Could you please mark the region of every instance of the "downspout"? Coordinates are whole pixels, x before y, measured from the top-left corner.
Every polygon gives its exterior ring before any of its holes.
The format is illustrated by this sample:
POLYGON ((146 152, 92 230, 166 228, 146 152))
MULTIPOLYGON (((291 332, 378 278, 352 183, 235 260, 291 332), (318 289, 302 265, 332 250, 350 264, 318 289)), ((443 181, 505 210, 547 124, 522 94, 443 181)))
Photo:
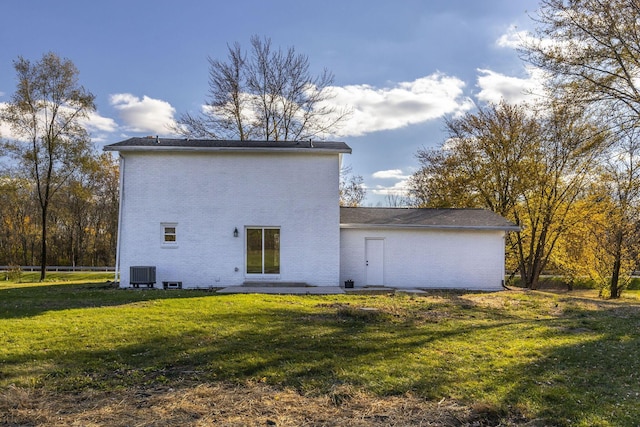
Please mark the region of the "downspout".
POLYGON ((119 158, 119 175, 120 173, 119 191, 120 195, 119 200, 118 223, 117 233, 116 256, 115 274, 114 279, 115 283, 118 283, 119 288, 121 286, 120 281, 120 258, 121 236, 122 220, 124 199, 125 197, 124 189, 125 171, 125 161, 124 157, 120 153, 119 158))
POLYGON ((502 236, 502 244, 501 257, 502 261, 501 266, 501 285, 503 289, 509 289, 506 284, 506 241, 508 231, 504 230, 503 229, 502 236))

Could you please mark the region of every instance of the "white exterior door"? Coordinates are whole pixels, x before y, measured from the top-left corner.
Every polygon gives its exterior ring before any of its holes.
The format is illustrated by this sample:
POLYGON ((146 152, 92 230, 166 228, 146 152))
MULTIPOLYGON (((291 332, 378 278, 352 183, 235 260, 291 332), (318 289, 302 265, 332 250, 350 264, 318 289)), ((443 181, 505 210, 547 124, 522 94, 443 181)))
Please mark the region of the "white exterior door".
POLYGON ((384 284, 384 239, 379 239, 365 238, 365 253, 366 285, 370 286, 375 285, 379 286, 384 284))

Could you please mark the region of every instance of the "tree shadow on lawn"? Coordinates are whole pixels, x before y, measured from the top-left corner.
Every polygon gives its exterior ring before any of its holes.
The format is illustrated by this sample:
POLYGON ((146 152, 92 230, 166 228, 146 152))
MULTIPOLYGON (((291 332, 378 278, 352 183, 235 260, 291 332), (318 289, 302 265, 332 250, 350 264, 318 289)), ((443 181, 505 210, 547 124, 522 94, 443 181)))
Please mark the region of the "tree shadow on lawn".
POLYGON ((117 306, 133 303, 163 299, 194 298, 210 295, 209 291, 181 291, 175 290, 167 291, 156 289, 144 289, 136 290, 115 288, 111 282, 103 283, 69 284, 43 284, 29 285, 19 284, 10 288, 0 289, 0 319, 24 318, 36 316, 46 312, 72 309, 93 308, 117 306))
POLYGON ((348 384, 364 388, 374 393, 385 395, 417 391, 426 397, 439 397, 442 393, 437 392, 448 380, 447 375, 429 375, 429 386, 416 390, 416 384, 422 384, 420 369, 427 367, 438 372, 446 372, 446 360, 425 360, 415 353, 438 342, 479 329, 502 327, 512 324, 512 320, 502 320, 493 324, 448 326, 433 328, 416 327, 414 319, 398 319, 391 315, 343 310, 343 306, 325 306, 321 304, 314 310, 299 309, 294 306, 284 308, 268 307, 251 312, 215 312, 217 303, 224 304, 229 297, 212 295, 210 313, 199 312, 197 321, 187 330, 168 331, 158 328, 158 322, 171 322, 170 318, 147 321, 139 325, 139 333, 119 338, 115 336, 108 349, 88 349, 71 337, 63 350, 32 349, 4 360, 3 383, 11 382, 11 371, 18 377, 30 369, 41 385, 66 390, 73 390, 91 387, 106 389, 187 379, 198 381, 263 382, 297 389, 305 393, 324 393, 339 385, 348 384), (27 368, 34 361, 40 361, 27 368))
POLYGON ((92 349, 70 344, 64 353, 52 354, 42 349, 34 349, 3 360, 3 382, 7 383, 22 375, 36 377, 38 385, 49 389, 71 392, 87 389, 108 390, 218 381, 235 384, 260 383, 295 389, 302 394, 317 395, 334 393, 338 389, 353 387, 380 396, 409 394, 436 401, 443 399, 470 403, 485 402, 498 417, 525 414, 524 418, 541 418, 554 425, 576 424, 593 425, 630 425, 615 420, 640 419, 640 410, 627 402, 637 398, 640 367, 639 310, 637 306, 606 305, 592 308, 569 307, 555 316, 534 319, 500 308, 481 306, 455 295, 435 302, 431 299, 410 304, 407 312, 367 310, 366 298, 336 298, 336 303, 327 303, 324 299, 304 296, 287 299, 289 306, 284 307, 281 298, 272 296, 262 298, 259 306, 222 307, 236 301, 235 297, 212 295, 193 310, 200 310, 189 325, 166 329, 159 328, 161 322, 171 322, 171 318, 154 318, 140 325, 139 334, 117 336, 110 345, 92 349), (308 298, 319 301, 316 305, 299 306, 296 302, 308 298), (448 312, 448 317, 439 316, 439 312, 448 312))
POLYGON ((532 417, 539 418, 545 425, 564 426, 636 426, 640 416, 640 380, 640 307, 587 301, 598 306, 598 310, 572 310, 571 317, 567 322, 555 324, 541 339, 555 340, 563 344, 553 346, 542 352, 539 358, 515 364, 496 377, 496 383, 501 383, 505 391, 499 405, 503 408, 521 407, 532 417))

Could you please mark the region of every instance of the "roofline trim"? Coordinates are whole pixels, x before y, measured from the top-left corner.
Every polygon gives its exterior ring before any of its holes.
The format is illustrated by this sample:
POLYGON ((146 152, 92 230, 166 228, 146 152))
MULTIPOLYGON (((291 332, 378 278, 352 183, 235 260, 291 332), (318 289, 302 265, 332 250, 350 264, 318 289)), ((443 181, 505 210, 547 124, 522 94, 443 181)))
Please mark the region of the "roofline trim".
POLYGON ((415 224, 370 224, 348 223, 340 223, 340 229, 373 229, 377 228, 394 229, 431 229, 454 230, 468 230, 491 231, 504 231, 517 232, 521 231, 521 227, 517 226, 474 226, 452 225, 437 225, 415 224))
POLYGON ((241 152, 254 152, 267 153, 271 152, 306 153, 347 154, 351 154, 352 149, 335 149, 314 147, 310 148, 305 147, 301 148, 291 147, 206 147, 166 146, 116 146, 108 145, 103 148, 104 151, 135 152, 153 152, 157 151, 166 152, 221 152, 230 152, 234 153, 241 152))

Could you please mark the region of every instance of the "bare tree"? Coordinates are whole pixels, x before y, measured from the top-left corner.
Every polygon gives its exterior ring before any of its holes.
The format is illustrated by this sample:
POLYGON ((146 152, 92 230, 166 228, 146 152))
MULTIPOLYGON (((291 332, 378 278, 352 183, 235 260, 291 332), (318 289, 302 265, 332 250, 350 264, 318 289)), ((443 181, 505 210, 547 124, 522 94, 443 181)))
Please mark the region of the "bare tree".
POLYGON ((407 207, 412 206, 413 203, 408 195, 404 193, 394 192, 386 194, 385 199, 386 206, 391 207, 407 207))
POLYGON ((47 53, 37 62, 33 63, 21 57, 13 63, 17 74, 18 83, 16 91, 7 105, 0 113, 0 118, 9 124, 16 138, 2 143, 6 153, 21 165, 26 176, 33 181, 40 212, 41 228, 41 280, 45 279, 47 260, 47 238, 49 210, 55 194, 73 174, 91 155, 92 149, 87 131, 81 124, 81 120, 87 117, 88 113, 95 110, 93 95, 78 84, 78 70, 70 60, 62 59, 53 53, 47 53))
POLYGON ((313 76, 309 69, 309 59, 304 55, 298 54, 292 46, 286 50, 272 49, 271 39, 252 36, 250 54, 245 53, 238 42, 228 46, 227 61, 209 58, 209 90, 203 111, 197 114, 186 113, 180 116, 177 131, 187 136, 220 139, 259 139, 269 141, 305 140, 319 137, 336 131, 341 123, 349 114, 348 109, 339 109, 328 102, 333 98, 331 87, 334 75, 325 69, 319 76, 313 76))
POLYGON ((573 93, 574 100, 579 99, 601 107, 604 102, 609 110, 619 115, 631 115, 634 122, 640 114, 640 92, 637 84, 640 71, 640 25, 638 21, 640 14, 640 3, 636 0, 576 0, 568 2, 563 0, 542 0, 537 20, 539 26, 536 39, 529 39, 522 50, 523 58, 546 71, 554 81, 573 93))
POLYGON ((362 175, 352 175, 350 166, 345 166, 340 170, 339 200, 340 206, 347 207, 357 207, 361 205, 366 196, 366 189, 364 185, 364 181, 362 175))

